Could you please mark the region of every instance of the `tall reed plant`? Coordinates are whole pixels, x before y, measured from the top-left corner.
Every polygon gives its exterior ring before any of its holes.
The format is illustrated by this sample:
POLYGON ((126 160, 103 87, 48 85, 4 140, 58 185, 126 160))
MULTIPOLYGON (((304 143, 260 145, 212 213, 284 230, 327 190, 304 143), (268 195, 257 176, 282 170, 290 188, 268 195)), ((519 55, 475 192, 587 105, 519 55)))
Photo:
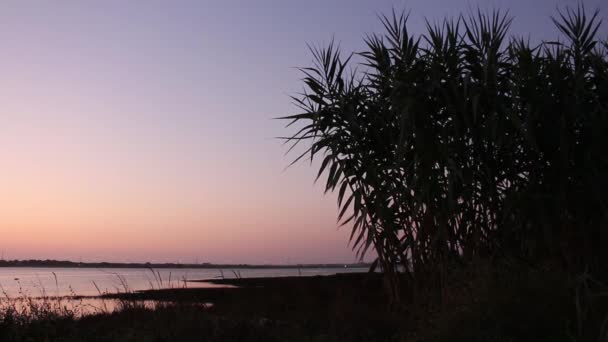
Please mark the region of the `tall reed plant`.
POLYGON ((608 40, 600 35, 601 22, 598 11, 589 16, 582 7, 560 11, 553 21, 559 33, 555 40, 532 44, 526 39, 508 36, 512 18, 498 11, 487 14, 479 12, 434 24, 427 23, 425 34, 415 35, 408 30, 408 14, 381 17, 385 33, 365 37, 366 50, 345 57, 334 42, 323 48, 311 48, 315 64, 301 69, 306 92, 293 98, 302 112, 281 118, 296 130, 284 139, 292 145, 305 144, 307 150, 294 160, 320 158, 318 175, 325 177, 325 190, 337 193, 340 222, 352 227, 351 242, 361 257, 372 247, 386 276, 390 298, 399 301, 398 282, 402 271, 413 277, 433 272, 440 273, 452 262, 464 262, 477 258, 519 258, 531 263, 550 261, 573 271, 588 270, 606 273, 608 223, 608 40), (353 56, 363 61, 355 64, 353 56))

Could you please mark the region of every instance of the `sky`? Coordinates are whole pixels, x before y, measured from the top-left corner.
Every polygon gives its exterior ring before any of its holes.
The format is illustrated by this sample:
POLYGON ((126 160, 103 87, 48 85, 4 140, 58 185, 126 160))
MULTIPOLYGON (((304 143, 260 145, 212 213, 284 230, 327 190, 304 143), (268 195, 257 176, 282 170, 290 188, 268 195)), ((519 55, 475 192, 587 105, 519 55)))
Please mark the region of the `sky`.
MULTIPOLYGON (((315 168, 306 162, 285 169, 295 155, 285 155, 286 149, 275 137, 289 134, 281 122, 271 118, 298 112, 289 97, 302 90, 301 77, 295 67, 311 65, 312 59, 306 44, 322 45, 335 38, 346 52, 362 51, 364 35, 382 31, 377 16, 393 9, 411 11, 410 30, 422 33, 425 18, 432 22, 478 7, 484 10, 507 9, 514 18, 512 33, 539 39, 553 38, 556 31, 549 20, 558 6, 577 5, 577 1, 531 0, 521 1, 408 0, 216 1, 41 1, 2 1, 0 9, 0 250, 6 259, 40 258, 127 262, 301 263, 352 262, 357 260, 348 243, 349 227, 337 228, 335 195, 324 193, 320 184, 314 184, 315 168)), ((589 10, 598 8, 607 16, 608 1, 582 1, 589 10)))

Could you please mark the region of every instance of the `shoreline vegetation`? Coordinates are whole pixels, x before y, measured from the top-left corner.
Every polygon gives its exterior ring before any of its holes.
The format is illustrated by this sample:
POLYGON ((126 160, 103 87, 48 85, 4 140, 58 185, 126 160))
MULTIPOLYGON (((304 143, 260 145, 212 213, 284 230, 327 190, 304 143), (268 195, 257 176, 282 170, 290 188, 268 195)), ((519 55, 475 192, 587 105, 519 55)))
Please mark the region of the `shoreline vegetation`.
POLYGON ((289 269, 332 268, 369 268, 371 264, 367 263, 359 263, 339 264, 335 263, 319 264, 223 264, 201 263, 152 263, 148 262, 142 263, 99 262, 78 262, 63 260, 36 260, 0 260, 0 268, 5 267, 19 267, 62 268, 138 268, 147 269, 151 268, 155 269, 178 268, 218 269, 229 269, 233 268, 244 269, 289 269))
POLYGON ((540 340, 563 341, 598 341, 593 337, 606 314, 608 297, 600 297, 594 303, 575 302, 572 297, 573 290, 583 293, 589 289, 563 281, 563 276, 548 267, 542 270, 524 271, 523 265, 505 264, 498 270, 481 261, 467 268, 466 274, 454 271, 447 274, 451 285, 448 302, 437 296, 438 284, 429 283, 429 288, 423 289, 408 284, 404 275, 401 289, 407 305, 398 310, 387 310, 387 299, 382 290, 384 285, 382 273, 347 273, 324 276, 300 276, 268 278, 212 279, 203 281, 228 287, 197 288, 186 287, 101 294, 98 298, 117 302, 115 308, 81 316, 50 298, 42 302, 27 301, 24 309, 0 307, 0 341, 285 341, 525 341, 540 340), (587 318, 579 328, 573 308, 581 303, 587 318), (578 329, 582 329, 579 338, 571 339, 578 329))

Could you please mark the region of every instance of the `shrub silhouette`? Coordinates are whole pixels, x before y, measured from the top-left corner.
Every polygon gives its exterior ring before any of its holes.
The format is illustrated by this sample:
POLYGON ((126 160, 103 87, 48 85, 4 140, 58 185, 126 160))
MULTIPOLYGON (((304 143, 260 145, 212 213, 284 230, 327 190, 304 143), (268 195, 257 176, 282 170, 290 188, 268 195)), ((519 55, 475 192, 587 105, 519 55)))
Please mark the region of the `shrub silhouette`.
POLYGON ((326 175, 326 191, 337 191, 340 222, 352 226, 351 242, 361 256, 373 247, 386 278, 392 300, 399 301, 398 280, 400 271, 414 276, 428 272, 439 272, 450 263, 480 258, 519 258, 531 263, 552 262, 569 271, 605 272, 607 230, 608 180, 608 42, 597 37, 601 23, 597 11, 588 17, 583 7, 561 11, 553 20, 561 35, 559 40, 532 45, 524 39, 506 37, 512 20, 498 11, 488 14, 480 12, 435 24, 427 23, 426 34, 415 36, 408 31, 406 14, 381 17, 386 33, 366 37, 366 50, 343 59, 339 46, 332 42, 326 48, 311 48, 315 61, 313 67, 301 68, 306 91, 294 99, 302 113, 281 118, 299 129, 285 140, 294 145, 306 143, 307 150, 295 159, 321 157, 319 176, 326 175), (363 59, 353 69, 351 56, 363 59))

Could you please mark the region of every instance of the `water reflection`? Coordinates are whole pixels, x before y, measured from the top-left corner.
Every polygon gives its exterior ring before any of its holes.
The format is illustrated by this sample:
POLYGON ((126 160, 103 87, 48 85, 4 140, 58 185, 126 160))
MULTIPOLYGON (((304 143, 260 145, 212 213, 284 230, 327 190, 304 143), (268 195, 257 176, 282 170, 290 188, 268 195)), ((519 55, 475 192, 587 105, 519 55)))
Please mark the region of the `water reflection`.
POLYGON ((106 293, 114 293, 166 288, 195 287, 214 287, 209 283, 197 283, 188 281, 191 280, 243 277, 244 278, 259 277, 302 276, 325 275, 350 272, 364 272, 368 269, 358 268, 310 268, 302 269, 286 268, 264 269, 231 269, 227 270, 213 269, 125 269, 65 268, 22 268, 8 267, 0 269, 0 296, 21 297, 33 297, 94 296, 106 293))
MULTIPOLYGON (((102 298, 101 295, 133 292, 159 289, 224 287, 227 285, 218 285, 206 282, 191 282, 191 280, 198 280, 224 278, 236 278, 327 275, 339 273, 367 271, 360 268, 316 268, 298 269, 290 268, 221 270, 217 269, 105 269, 83 268, 21 268, 7 267, 0 269, 0 316, 9 312, 42 318, 57 315, 79 317, 84 315, 110 313, 127 308, 143 308, 154 309, 161 305, 172 305, 168 302, 148 300, 142 301, 123 300, 112 298, 102 298)), ((201 303, 196 305, 211 306, 201 303)))

